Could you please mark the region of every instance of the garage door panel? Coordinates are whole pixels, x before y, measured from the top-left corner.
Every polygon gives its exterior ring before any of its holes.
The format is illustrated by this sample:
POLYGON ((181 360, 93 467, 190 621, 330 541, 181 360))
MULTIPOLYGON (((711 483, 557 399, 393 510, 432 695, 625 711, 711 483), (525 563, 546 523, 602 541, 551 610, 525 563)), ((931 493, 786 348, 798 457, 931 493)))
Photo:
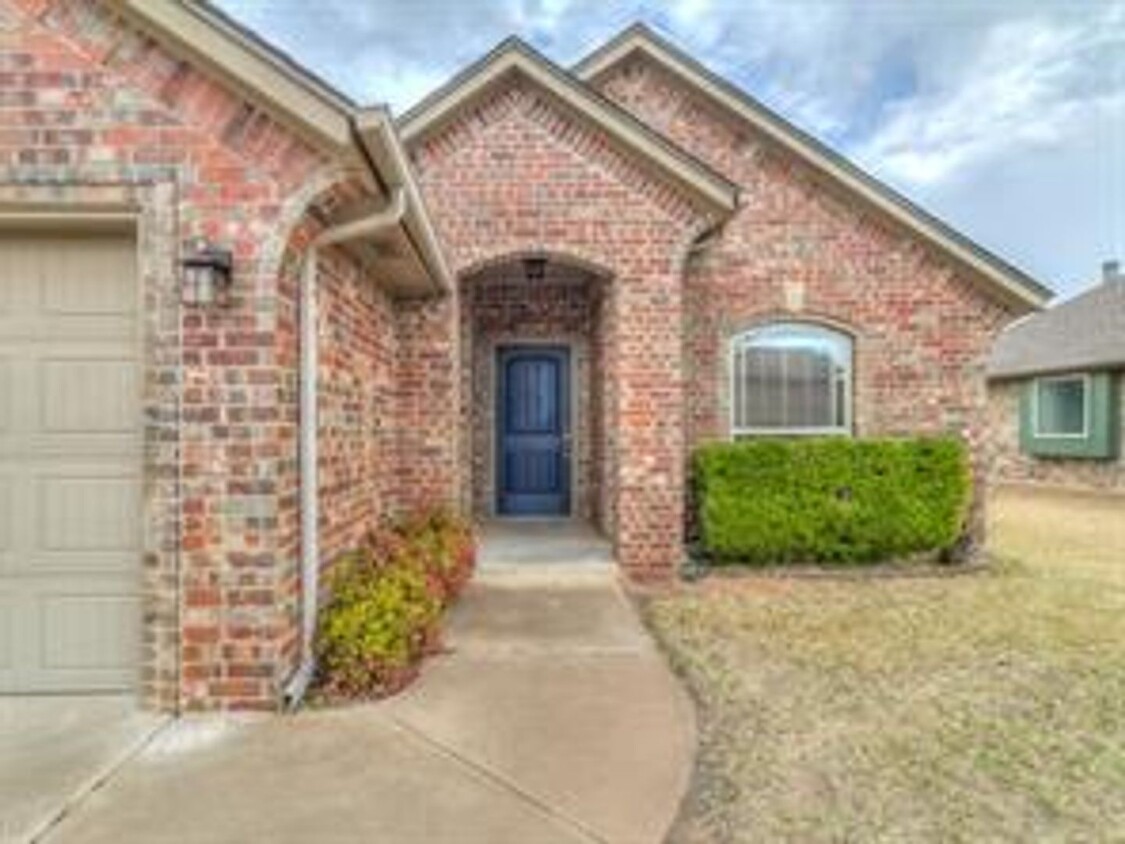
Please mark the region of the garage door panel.
POLYGON ((39 596, 39 624, 43 650, 39 663, 42 670, 53 673, 92 670, 102 673, 128 672, 135 663, 139 634, 135 621, 139 608, 136 596, 123 591, 119 594, 47 594, 39 596))
POLYGON ((133 242, 123 237, 43 237, 0 233, 0 390, 0 522, 0 651, 8 654, 0 666, 0 692, 94 691, 130 688, 135 682, 139 637, 141 470, 142 439, 133 242))
POLYGON ((7 475, 0 474, 0 554, 9 551, 13 545, 11 512, 13 508, 12 501, 12 478, 7 475))
POLYGON ((85 347, 91 342, 99 344, 103 349, 131 354, 135 339, 136 324, 134 320, 122 317, 108 316, 94 318, 77 316, 54 316, 37 312, 29 315, 20 314, 8 316, 0 313, 0 353, 4 353, 15 343, 24 343, 31 340, 50 341, 58 352, 82 354, 85 347))
POLYGON ((39 485, 39 548, 48 551, 90 552, 105 551, 135 552, 138 546, 137 515, 140 509, 137 480, 133 477, 62 477, 41 478, 39 485))
MULTIPOLYGON (((0 397, 14 397, 12 380, 11 376, 12 362, 9 356, 0 351, 0 397)), ((13 402, 6 400, 0 400, 0 437, 4 436, 10 429, 12 422, 12 412, 13 402)))
POLYGON ((51 433, 134 433, 139 425, 136 410, 138 386, 137 367, 133 358, 112 358, 97 360, 65 358, 50 358, 42 361, 39 382, 41 386, 41 430, 51 433))
POLYGON ((91 239, 82 243, 81 249, 67 248, 72 243, 64 240, 60 249, 53 251, 45 257, 39 304, 42 311, 53 316, 82 316, 129 315, 135 311, 136 292, 131 273, 121 273, 121 253, 119 241, 108 239, 91 239))
POLYGON ((15 654, 14 646, 15 614, 17 610, 16 597, 11 590, 0 591, 0 676, 13 670, 15 654))

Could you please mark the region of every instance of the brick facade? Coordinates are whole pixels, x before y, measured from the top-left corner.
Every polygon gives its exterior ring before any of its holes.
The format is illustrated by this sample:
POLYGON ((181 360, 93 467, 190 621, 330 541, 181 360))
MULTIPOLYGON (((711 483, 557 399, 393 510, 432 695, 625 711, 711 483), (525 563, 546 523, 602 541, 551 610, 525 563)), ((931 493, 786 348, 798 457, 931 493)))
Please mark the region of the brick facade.
MULTIPOLYGON (((613 538, 619 563, 635 579, 667 577, 682 560, 685 466, 682 277, 689 246, 711 222, 677 191, 616 150, 598 130, 565 113, 532 85, 515 80, 506 82, 439 132, 411 149, 415 167, 456 273, 469 286, 486 266, 518 261, 521 256, 546 253, 555 264, 589 269, 606 280, 594 346, 601 382, 597 403, 604 434, 599 445, 601 520, 613 538)), ((433 394, 429 408, 456 408, 458 417, 429 423, 465 432, 472 430, 471 400, 458 398, 455 384, 450 393, 433 394)), ((458 460, 462 483, 481 485, 472 468, 488 458, 462 443, 458 460)))
POLYGON ((984 483, 985 382, 984 363, 995 334, 1021 311, 988 296, 953 264, 855 199, 826 184, 811 169, 731 115, 721 111, 652 62, 641 58, 624 63, 598 82, 601 92, 741 186, 741 208, 691 264, 684 279, 686 317, 687 439, 690 446, 729 435, 727 341, 738 332, 774 319, 822 322, 851 333, 855 344, 853 396, 855 433, 859 436, 951 432, 964 436, 973 448, 979 485, 984 483))
MULTIPOLYGON (((320 264, 321 539, 326 564, 382 516, 444 502, 487 516, 494 494, 491 466, 494 349, 507 341, 565 342, 573 350, 575 373, 575 510, 611 535, 620 564, 632 579, 668 578, 683 559, 687 459, 693 445, 727 435, 725 349, 732 333, 774 318, 821 320, 848 330, 856 338, 855 425, 858 434, 954 431, 968 437, 979 457, 985 423, 983 354, 1015 310, 986 295, 952 263, 848 196, 651 64, 624 63, 600 82, 601 93, 742 187, 742 206, 704 245, 696 242, 721 222, 678 185, 626 153, 604 132, 519 76, 508 76, 409 151, 458 285, 441 298, 395 299, 345 250, 329 250, 320 264), (549 277, 537 284, 521 276, 526 256, 547 256, 549 277)), ((165 709, 271 709, 299 656, 298 283, 309 242, 328 222, 346 217, 368 197, 358 176, 256 104, 142 32, 97 0, 0 0, 0 201, 6 208, 125 209, 136 215, 145 338, 145 463, 142 693, 149 705, 165 709), (234 297, 226 307, 196 309, 180 304, 178 259, 189 242, 201 237, 232 248, 235 259, 234 297)))
MULTIPOLYGON (((1036 457, 1020 450, 1020 400, 1027 381, 1017 379, 992 381, 988 388, 989 477, 993 483, 1030 484, 1086 490, 1125 492, 1125 453, 1119 453, 1115 460, 1098 460, 1036 457)), ((1125 443, 1125 375, 1117 373, 1120 431, 1118 443, 1125 443)))
MULTIPOLYGON (((307 144, 271 116, 98 4, 73 0, 0 0, 0 171, 0 201, 10 208, 43 207, 79 213, 91 207, 133 210, 137 217, 139 275, 144 287, 145 421, 142 698, 160 709, 271 709, 277 705, 279 687, 293 666, 297 619, 297 416, 296 275, 308 236, 359 190, 337 163, 307 144), (186 244, 202 236, 232 248, 235 260, 234 298, 226 308, 194 309, 180 303, 178 259, 186 244)), ((393 308, 354 267, 332 260, 325 266, 325 421, 326 549, 346 546, 378 508, 384 492, 355 482, 388 459, 391 424, 361 417, 368 406, 389 406, 393 308)))

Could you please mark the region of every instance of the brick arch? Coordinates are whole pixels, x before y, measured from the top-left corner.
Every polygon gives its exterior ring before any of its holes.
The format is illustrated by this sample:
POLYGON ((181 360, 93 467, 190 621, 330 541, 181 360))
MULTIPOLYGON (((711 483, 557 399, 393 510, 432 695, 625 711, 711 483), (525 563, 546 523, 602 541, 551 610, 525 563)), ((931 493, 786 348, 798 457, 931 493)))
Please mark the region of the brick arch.
POLYGON ((610 520, 614 467, 610 447, 614 433, 608 425, 605 301, 614 282, 612 269, 566 251, 529 249, 489 256, 463 269, 458 275, 460 353, 462 362, 460 381, 463 400, 460 428, 464 504, 476 516, 488 518, 496 514, 498 497, 496 407, 499 372, 497 361, 501 348, 513 345, 559 346, 568 349, 569 369, 568 425, 570 440, 568 459, 568 506, 573 517, 596 524, 612 534, 610 520), (527 280, 522 263, 527 258, 545 259, 548 263, 543 279, 527 280))
POLYGON ((288 257, 303 254, 309 241, 323 225, 322 220, 331 218, 334 210, 362 197, 366 190, 353 170, 337 166, 325 166, 314 173, 283 201, 278 211, 271 235, 262 246, 259 264, 263 274, 281 277, 288 257))
POLYGON ((464 266, 455 268, 454 272, 460 282, 467 281, 490 270, 508 265, 518 265, 528 258, 540 258, 575 269, 603 282, 611 281, 615 275, 614 271, 600 262, 599 257, 583 254, 586 250, 578 252, 560 248, 550 248, 544 249, 527 247, 516 251, 497 252, 486 257, 477 258, 464 266))
POLYGON ((818 310, 806 310, 770 309, 733 320, 724 326, 721 333, 721 339, 725 342, 740 334, 777 323, 790 323, 807 324, 833 330, 846 335, 856 342, 860 341, 866 333, 863 327, 851 320, 818 310))

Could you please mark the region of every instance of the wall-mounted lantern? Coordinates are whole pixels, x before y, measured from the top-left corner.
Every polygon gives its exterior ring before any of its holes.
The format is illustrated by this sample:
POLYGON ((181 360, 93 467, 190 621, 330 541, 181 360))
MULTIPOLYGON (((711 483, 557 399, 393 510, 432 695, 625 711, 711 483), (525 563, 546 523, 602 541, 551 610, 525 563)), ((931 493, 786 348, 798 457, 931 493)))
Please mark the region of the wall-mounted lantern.
POLYGON ((230 251, 213 246, 205 241, 201 241, 181 260, 181 278, 183 301, 189 305, 206 306, 214 303, 225 304, 228 299, 232 281, 232 255, 230 251))

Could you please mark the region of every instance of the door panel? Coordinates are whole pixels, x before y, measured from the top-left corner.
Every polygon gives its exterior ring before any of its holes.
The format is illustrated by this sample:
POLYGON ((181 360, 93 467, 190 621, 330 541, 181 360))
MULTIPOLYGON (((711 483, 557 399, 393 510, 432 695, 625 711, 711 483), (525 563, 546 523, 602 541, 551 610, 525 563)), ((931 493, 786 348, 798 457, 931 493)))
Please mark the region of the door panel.
POLYGON ((139 647, 140 531, 142 438, 135 245, 130 237, 0 233, 0 634, 0 692, 121 690, 134 684, 139 647))
POLYGON ((569 351, 558 347, 505 347, 498 352, 497 461, 497 508, 501 515, 567 515, 570 507, 569 436, 569 351))

